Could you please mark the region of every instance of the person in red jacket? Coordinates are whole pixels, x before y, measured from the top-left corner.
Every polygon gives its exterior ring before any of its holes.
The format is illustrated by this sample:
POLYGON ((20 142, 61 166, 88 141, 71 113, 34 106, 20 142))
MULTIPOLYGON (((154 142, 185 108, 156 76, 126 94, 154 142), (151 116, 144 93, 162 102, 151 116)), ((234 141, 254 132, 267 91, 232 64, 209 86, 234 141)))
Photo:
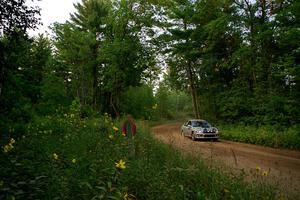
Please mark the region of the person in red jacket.
POLYGON ((128 141, 128 145, 129 157, 133 158, 135 155, 135 151, 134 138, 136 134, 136 126, 132 116, 128 114, 127 119, 123 124, 122 129, 122 135, 127 137, 128 141))
POLYGON ((134 138, 136 134, 136 126, 132 116, 128 114, 127 119, 123 124, 122 129, 122 135, 123 135, 129 138, 134 138))

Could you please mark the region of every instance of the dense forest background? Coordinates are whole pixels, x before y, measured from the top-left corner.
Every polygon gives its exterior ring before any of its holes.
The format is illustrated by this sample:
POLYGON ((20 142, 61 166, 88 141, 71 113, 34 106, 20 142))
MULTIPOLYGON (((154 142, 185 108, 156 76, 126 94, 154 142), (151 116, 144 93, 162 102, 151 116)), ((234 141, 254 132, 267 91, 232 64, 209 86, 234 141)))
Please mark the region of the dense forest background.
MULTIPOLYGON (((40 23, 40 8, 28 6, 26 0, 0 0, 0 199, 171 199, 209 199, 213 200, 228 199, 300 199, 297 187, 297 160, 300 148, 300 0, 84 0, 74 5, 76 10, 65 23, 56 23, 51 26, 51 33, 33 37, 28 34, 28 30, 36 30, 40 23), (177 148, 175 139, 179 139, 179 126, 186 118, 203 118, 219 129, 220 143, 209 142, 209 146, 198 146, 206 151, 208 156, 190 148, 185 154, 182 148, 177 148), (242 166, 235 146, 225 146, 222 139, 295 150, 278 153, 276 149, 246 151, 243 146, 240 156, 244 158, 257 157, 257 161, 247 160, 246 164, 251 162, 248 168, 239 170, 242 166), (167 140, 171 143, 165 144, 154 138, 150 128, 157 124, 165 124, 171 121, 178 127, 178 135, 173 135, 174 125, 165 126, 166 133, 175 137, 167 140), (122 128, 127 113, 134 116, 138 132, 134 138, 123 135, 122 128), (218 156, 228 157, 228 163, 232 163, 232 171, 227 171, 228 167, 218 161, 218 156), (221 148, 228 152, 222 155, 221 148), (232 159, 228 156, 232 151, 232 159)), ((179 145, 190 145, 180 138, 179 145)))
POLYGON ((80 105, 81 117, 89 117, 106 112, 117 118, 129 112, 137 118, 149 119, 176 118, 184 113, 191 116, 227 123, 259 126, 264 125, 292 126, 300 123, 300 2, 296 0, 178 0, 119 0, 115 1, 103 0, 85 0, 75 5, 77 10, 66 23, 52 25, 52 35, 28 36, 27 30, 36 28, 39 23, 39 8, 27 7, 24 0, 2 0, 0 6, 0 128, 4 132, 9 132, 12 127, 21 135, 24 127, 33 117, 62 114, 75 104, 80 105))

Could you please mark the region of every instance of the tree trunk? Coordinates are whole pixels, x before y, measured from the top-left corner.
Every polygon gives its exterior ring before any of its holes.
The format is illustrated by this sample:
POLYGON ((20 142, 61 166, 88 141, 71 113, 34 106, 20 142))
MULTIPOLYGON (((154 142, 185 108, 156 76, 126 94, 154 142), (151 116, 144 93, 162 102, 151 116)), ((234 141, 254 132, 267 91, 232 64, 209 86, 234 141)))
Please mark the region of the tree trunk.
MULTIPOLYGON (((97 104, 97 93, 98 77, 97 69, 98 63, 96 62, 94 62, 92 68, 92 74, 93 72, 92 76, 93 80, 92 99, 93 107, 96 108, 97 104)), ((94 57, 93 59, 97 60, 97 55, 98 45, 100 44, 96 43, 93 47, 93 57, 94 57)))
POLYGON ((187 69, 187 73, 189 81, 190 86, 190 90, 192 98, 194 114, 196 118, 200 118, 199 110, 198 105, 197 93, 194 82, 193 75, 191 67, 191 61, 188 61, 187 69))
MULTIPOLYGON (((191 62, 190 60, 187 60, 187 73, 189 81, 190 86, 190 90, 192 98, 194 114, 196 118, 200 118, 199 110, 198 105, 197 92, 194 84, 193 73, 192 69, 191 62)), ((187 24, 185 20, 184 23, 184 30, 187 31, 187 24)))
POLYGON ((93 67, 93 81, 92 96, 93 101, 92 104, 93 102, 93 107, 96 108, 97 103, 96 99, 97 101, 97 67, 95 64, 93 67))
POLYGON ((120 115, 115 106, 113 100, 113 94, 111 93, 110 99, 110 103, 115 113, 117 119, 118 117, 119 119, 120 115))

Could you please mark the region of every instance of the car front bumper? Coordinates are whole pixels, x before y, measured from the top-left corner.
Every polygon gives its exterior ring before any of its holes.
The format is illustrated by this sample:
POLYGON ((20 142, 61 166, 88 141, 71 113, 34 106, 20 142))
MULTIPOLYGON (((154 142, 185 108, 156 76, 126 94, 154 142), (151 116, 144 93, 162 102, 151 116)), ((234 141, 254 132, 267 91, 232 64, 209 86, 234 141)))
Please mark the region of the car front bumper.
POLYGON ((219 138, 218 134, 212 133, 207 133, 201 134, 197 133, 196 135, 195 133, 195 138, 200 139, 218 139, 219 138))

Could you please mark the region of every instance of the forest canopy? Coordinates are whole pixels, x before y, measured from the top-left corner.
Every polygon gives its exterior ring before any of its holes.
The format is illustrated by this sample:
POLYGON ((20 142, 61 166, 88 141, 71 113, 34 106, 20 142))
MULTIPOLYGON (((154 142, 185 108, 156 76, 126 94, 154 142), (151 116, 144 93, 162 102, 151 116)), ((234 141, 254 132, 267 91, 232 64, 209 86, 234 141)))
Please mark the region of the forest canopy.
POLYGON ((0 57, 1 72, 0 77, 1 127, 8 129, 8 124, 15 122, 26 123, 36 115, 53 115, 68 109, 76 101, 80 106, 82 117, 87 117, 95 113, 109 113, 116 118, 128 112, 139 118, 152 119, 176 117, 179 112, 185 112, 195 117, 230 123, 239 123, 259 126, 267 124, 290 125, 299 124, 300 114, 300 17, 300 2, 295 0, 268 1, 260 0, 165 0, 161 1, 127 0, 84 0, 74 5, 76 10, 65 23, 54 23, 51 36, 41 35, 30 39, 26 30, 35 28, 39 21, 39 9, 25 6, 25 0, 2 1, 0 8, 1 12, 0 57))

